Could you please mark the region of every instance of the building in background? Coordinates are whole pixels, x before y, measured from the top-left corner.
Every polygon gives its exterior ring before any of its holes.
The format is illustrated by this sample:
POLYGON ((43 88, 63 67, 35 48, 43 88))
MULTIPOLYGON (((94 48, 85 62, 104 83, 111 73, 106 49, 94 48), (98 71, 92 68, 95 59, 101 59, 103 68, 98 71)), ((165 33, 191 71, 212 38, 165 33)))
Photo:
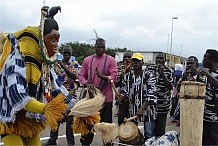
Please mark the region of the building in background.
MULTIPOLYGON (((156 51, 133 51, 133 53, 137 52, 142 53, 144 57, 144 61, 145 65, 154 64, 155 64, 155 59, 158 53, 165 53, 166 55, 166 60, 167 58, 166 65, 168 66, 170 65, 170 61, 169 63, 170 58, 170 54, 164 52, 156 51)), ((172 54, 172 66, 169 67, 175 68, 175 64, 182 64, 184 67, 186 64, 186 62, 187 58, 181 56, 175 55, 172 54)), ((122 61, 123 57, 123 54, 126 52, 116 52, 115 58, 117 62, 118 62, 122 61)))

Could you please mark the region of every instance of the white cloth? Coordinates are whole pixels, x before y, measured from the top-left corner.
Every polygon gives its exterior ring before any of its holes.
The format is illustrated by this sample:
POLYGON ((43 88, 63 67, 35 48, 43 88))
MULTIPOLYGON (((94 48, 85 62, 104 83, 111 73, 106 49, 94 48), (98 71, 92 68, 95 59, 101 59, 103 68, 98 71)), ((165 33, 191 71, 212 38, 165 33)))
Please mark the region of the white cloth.
POLYGON ((177 133, 178 132, 173 130, 171 131, 166 132, 163 136, 159 137, 153 137, 147 140, 146 141, 144 145, 145 146, 179 146, 179 134, 177 133))

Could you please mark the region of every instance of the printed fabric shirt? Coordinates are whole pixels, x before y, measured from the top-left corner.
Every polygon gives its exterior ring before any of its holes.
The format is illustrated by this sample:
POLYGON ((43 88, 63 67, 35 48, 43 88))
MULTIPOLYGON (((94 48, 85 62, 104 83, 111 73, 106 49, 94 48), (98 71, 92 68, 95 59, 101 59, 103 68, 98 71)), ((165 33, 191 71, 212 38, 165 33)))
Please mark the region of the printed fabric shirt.
MULTIPOLYGON (((118 67, 118 75, 117 80, 119 80, 121 76, 121 74, 123 74, 125 66, 122 64, 120 65, 118 65, 117 69, 118 67)), ((126 73, 132 69, 131 65, 130 67, 126 72, 126 73)))
MULTIPOLYGON (((156 66, 149 66, 147 69, 154 72, 155 74, 156 72, 157 84, 156 82, 157 90, 157 112, 160 113, 168 113, 170 110, 172 102, 170 101, 172 101, 171 90, 167 89, 163 79, 156 70, 156 66)), ((165 66, 163 71, 165 75, 168 79, 172 85, 173 87, 173 71, 169 68, 165 66)))
MULTIPOLYGON (((119 64, 121 65, 118 65, 117 70, 118 68, 118 74, 117 81, 120 80, 121 76, 124 72, 124 70, 125 66, 123 64, 119 64)), ((128 73, 132 68, 131 66, 127 71, 126 73, 128 73)), ((120 87, 118 86, 117 88, 119 92, 120 88, 120 87)), ((121 86, 121 85, 120 84, 120 86, 121 86)))
MULTIPOLYGON (((64 70, 60 65, 59 63, 55 63, 54 67, 55 71, 58 76, 58 78, 62 83, 68 91, 69 93, 73 95, 74 98, 77 98, 77 94, 76 93, 77 89, 77 85, 75 84, 75 80, 70 78, 69 76, 68 78, 68 76, 64 70)), ((67 64, 66 67, 71 70, 71 71, 75 73, 77 79, 78 73, 78 64, 74 61, 73 61, 70 59, 67 64)))
POLYGON ((117 79, 119 79, 124 70, 124 65, 120 64, 120 66, 119 64, 117 68, 118 70, 118 75, 117 79))
POLYGON ((83 85, 88 82, 93 84, 98 88, 100 89, 102 93, 105 97, 105 102, 113 102, 113 92, 111 84, 111 82, 105 81, 101 79, 98 77, 97 76, 95 72, 96 67, 98 68, 100 72, 106 76, 110 76, 113 81, 115 82, 117 78, 117 63, 115 59, 112 56, 104 54, 102 56, 98 56, 95 54, 90 56, 89 56, 84 59, 82 66, 80 69, 78 76, 79 80, 81 83, 83 85), (105 70, 104 67, 104 65, 105 66, 105 70), (103 71, 104 68, 104 72, 103 71))
MULTIPOLYGON (((204 112, 204 121, 213 122, 218 122, 218 88, 214 87, 207 79, 206 82, 206 96, 204 112)), ((211 75, 218 80, 218 70, 214 72, 211 72, 211 75)))
POLYGON ((137 122, 147 121, 145 122, 151 121, 156 119, 156 105, 157 101, 156 90, 156 80, 155 75, 151 72, 144 70, 143 69, 142 75, 138 76, 135 75, 133 70, 130 71, 130 72, 124 75, 124 78, 121 85, 122 89, 121 95, 125 98, 129 98, 129 103, 130 101, 129 107, 130 117, 135 116, 138 110, 142 105, 145 102, 149 102, 149 104, 145 111, 145 116, 140 118, 137 118, 137 122))

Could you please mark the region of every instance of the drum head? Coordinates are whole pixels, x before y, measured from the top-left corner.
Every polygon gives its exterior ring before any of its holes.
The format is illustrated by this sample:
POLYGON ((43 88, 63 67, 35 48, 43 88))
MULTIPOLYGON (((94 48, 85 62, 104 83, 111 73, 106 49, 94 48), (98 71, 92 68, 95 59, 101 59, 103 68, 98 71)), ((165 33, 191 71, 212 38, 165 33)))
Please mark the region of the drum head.
POLYGON ((124 123, 120 125, 118 133, 121 140, 128 141, 134 139, 138 134, 138 128, 136 124, 132 122, 127 122, 125 123, 124 123))

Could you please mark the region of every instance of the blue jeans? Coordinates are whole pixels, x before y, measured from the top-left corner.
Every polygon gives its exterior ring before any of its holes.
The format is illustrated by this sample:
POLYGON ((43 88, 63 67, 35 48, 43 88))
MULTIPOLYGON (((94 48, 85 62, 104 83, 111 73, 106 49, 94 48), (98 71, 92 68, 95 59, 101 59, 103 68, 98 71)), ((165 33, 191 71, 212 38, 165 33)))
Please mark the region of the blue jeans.
POLYGON ((150 138, 154 136, 155 123, 154 119, 153 121, 145 122, 144 123, 144 133, 145 141, 150 138))
MULTIPOLYGON (((73 123, 73 116, 69 116, 66 122, 66 137, 68 145, 74 145, 75 143, 73 131, 71 127, 71 126, 73 123)), ((51 129, 50 134, 50 138, 47 143, 48 143, 48 145, 52 144, 56 144, 56 140, 58 139, 58 133, 60 124, 59 122, 58 129, 56 131, 52 131, 51 129)))

